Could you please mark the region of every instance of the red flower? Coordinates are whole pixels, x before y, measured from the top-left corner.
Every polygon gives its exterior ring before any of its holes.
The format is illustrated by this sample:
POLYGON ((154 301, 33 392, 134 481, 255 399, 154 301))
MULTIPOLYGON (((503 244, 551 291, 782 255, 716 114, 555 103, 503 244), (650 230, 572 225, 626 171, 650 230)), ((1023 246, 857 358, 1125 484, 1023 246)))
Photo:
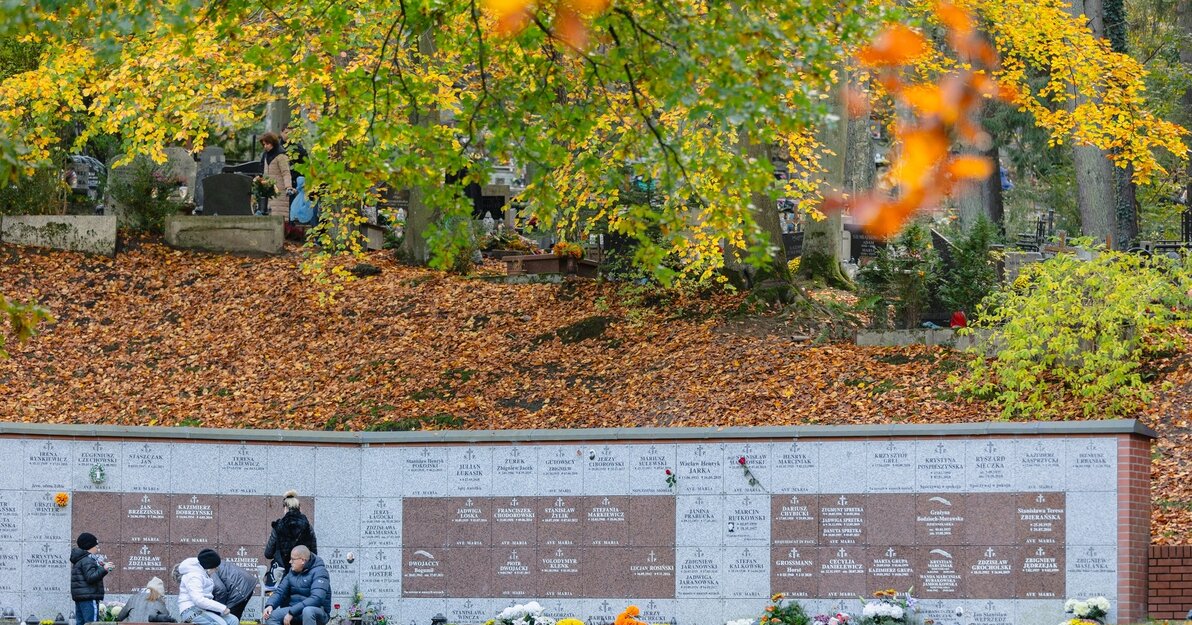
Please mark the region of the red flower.
POLYGON ((666 475, 671 475, 672 473, 670 469, 666 469, 665 471, 666 475))
POLYGON ((745 465, 747 461, 745 457, 743 457, 745 456, 739 457, 738 462, 740 465, 745 465))

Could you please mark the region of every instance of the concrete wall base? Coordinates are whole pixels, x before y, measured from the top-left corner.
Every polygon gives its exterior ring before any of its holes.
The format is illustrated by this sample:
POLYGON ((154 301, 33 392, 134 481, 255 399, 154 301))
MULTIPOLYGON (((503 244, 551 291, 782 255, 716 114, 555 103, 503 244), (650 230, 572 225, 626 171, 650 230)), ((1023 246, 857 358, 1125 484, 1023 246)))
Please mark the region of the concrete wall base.
POLYGON ((67 215, 25 215, 21 216, 9 216, 0 218, 0 241, 11 244, 33 246, 114 256, 116 251, 117 219, 113 216, 67 215))
POLYGON ((174 247, 207 251, 252 254, 278 254, 283 250, 284 236, 283 218, 279 216, 170 216, 165 221, 165 241, 174 247))

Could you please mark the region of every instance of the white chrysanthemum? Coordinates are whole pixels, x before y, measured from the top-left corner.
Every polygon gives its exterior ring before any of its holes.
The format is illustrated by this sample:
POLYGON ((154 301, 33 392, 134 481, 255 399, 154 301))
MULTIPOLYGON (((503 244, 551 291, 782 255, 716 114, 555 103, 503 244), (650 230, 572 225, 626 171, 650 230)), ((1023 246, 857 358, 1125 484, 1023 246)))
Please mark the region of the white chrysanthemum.
POLYGON ((892 605, 889 616, 897 620, 902 619, 905 613, 902 607, 896 605, 892 605))
POLYGON ((1073 606, 1073 611, 1076 616, 1083 618, 1087 617, 1089 613, 1089 606, 1087 602, 1083 601, 1079 601, 1073 606))
POLYGON ((1109 600, 1102 596, 1087 600, 1090 605, 1107 613, 1108 613, 1110 609, 1110 604, 1109 600))
POLYGON ((1064 607, 1064 611, 1069 613, 1074 611, 1075 606, 1078 601, 1074 599, 1070 599, 1065 602, 1064 607))
POLYGON ((862 613, 864 617, 871 618, 878 616, 877 605, 873 603, 867 603, 863 608, 862 613))

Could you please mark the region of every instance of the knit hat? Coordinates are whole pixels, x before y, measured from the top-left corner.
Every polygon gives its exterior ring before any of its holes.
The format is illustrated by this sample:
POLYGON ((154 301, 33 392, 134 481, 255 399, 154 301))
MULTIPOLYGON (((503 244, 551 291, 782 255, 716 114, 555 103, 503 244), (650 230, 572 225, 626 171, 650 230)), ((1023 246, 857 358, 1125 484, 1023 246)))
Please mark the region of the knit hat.
POLYGON ((78 537, 76 542, 78 547, 85 550, 88 550, 98 545, 99 542, 95 535, 87 532, 83 532, 78 537))
POLYGON ((203 569, 213 569, 218 568, 221 562, 221 558, 217 552, 211 549, 204 549, 199 552, 197 558, 203 569))
POLYGON ((147 588, 153 591, 158 595, 165 595, 165 586, 163 581, 157 577, 152 577, 146 585, 147 588))

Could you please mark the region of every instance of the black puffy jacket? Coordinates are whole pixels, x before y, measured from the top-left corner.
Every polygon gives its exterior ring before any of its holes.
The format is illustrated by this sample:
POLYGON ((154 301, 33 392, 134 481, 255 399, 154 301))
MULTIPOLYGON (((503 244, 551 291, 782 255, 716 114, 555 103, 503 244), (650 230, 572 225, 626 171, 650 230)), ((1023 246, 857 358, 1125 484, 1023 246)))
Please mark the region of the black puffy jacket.
POLYGON ((291 550, 296 546, 301 545, 305 546, 313 553, 317 553, 317 543, 314 531, 306 516, 297 509, 290 509, 279 519, 272 522, 272 531, 265 549, 265 557, 282 563, 283 567, 288 570, 290 566, 290 558, 291 550))
POLYGON ((70 559, 72 566, 70 588, 73 601, 103 600, 105 596, 103 579, 108 572, 89 551, 76 547, 72 548, 70 559))

